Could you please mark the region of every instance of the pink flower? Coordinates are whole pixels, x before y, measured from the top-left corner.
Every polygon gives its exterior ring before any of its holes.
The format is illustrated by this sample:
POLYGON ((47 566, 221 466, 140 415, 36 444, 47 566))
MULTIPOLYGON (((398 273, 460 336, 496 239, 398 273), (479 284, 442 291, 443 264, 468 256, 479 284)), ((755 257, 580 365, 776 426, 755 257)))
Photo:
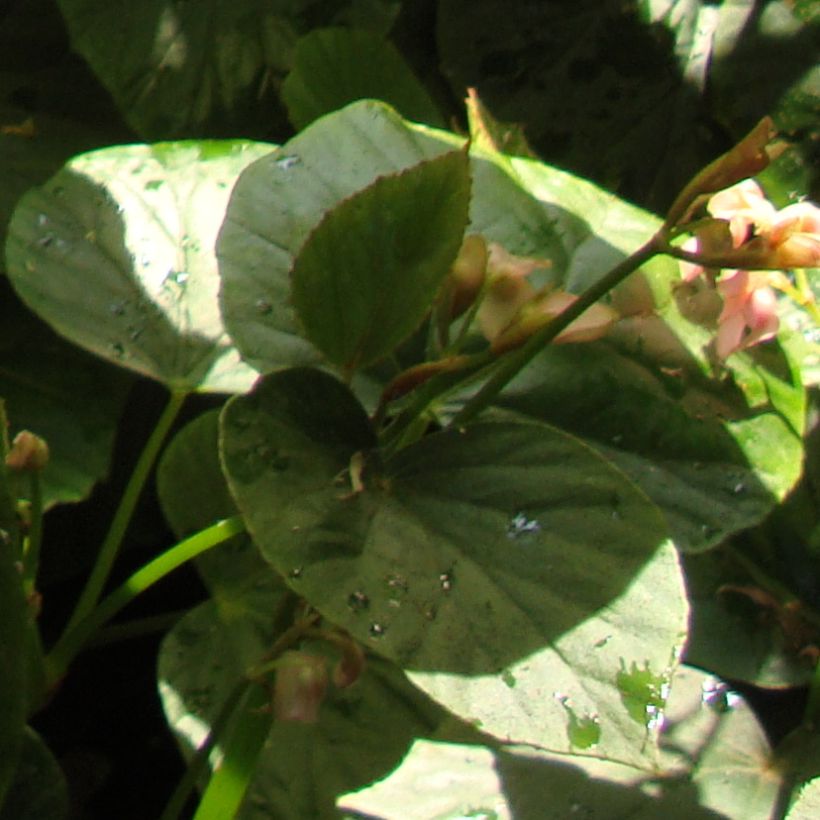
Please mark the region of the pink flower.
POLYGON ((771 246, 773 267, 784 268, 807 267, 820 267, 820 208, 809 202, 805 201, 788 206, 777 213, 771 227, 763 234, 771 246))
POLYGON ((718 358, 724 360, 734 353, 774 337, 779 327, 776 295, 768 284, 769 278, 765 273, 740 270, 725 273, 717 283, 717 289, 723 299, 723 308, 718 320, 718 329, 716 341, 716 351, 718 358))
POLYGON ((754 228, 758 234, 766 232, 775 217, 775 208, 766 198, 760 186, 753 179, 746 179, 729 188, 718 192, 710 198, 707 208, 712 217, 728 221, 734 247, 738 247, 749 238, 750 228, 754 228))

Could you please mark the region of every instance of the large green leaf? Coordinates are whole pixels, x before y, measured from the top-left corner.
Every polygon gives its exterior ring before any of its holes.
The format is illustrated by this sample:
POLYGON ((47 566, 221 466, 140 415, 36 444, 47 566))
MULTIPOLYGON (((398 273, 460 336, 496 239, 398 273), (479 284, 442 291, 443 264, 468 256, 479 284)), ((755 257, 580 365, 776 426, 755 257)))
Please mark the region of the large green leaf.
POLYGON ((660 816, 672 820, 771 817, 780 784, 779 775, 770 769, 771 752, 762 730, 750 708, 724 685, 695 670, 682 668, 673 680, 662 744, 665 749, 661 765, 648 777, 645 771, 618 763, 574 756, 540 753, 524 748, 488 748, 479 737, 461 739, 459 744, 417 740, 405 760, 389 777, 357 793, 343 796, 338 803, 343 809, 389 820, 477 817, 514 818, 518 820, 562 820, 571 816, 592 820, 654 820, 660 816), (446 786, 442 781, 441 772, 447 772, 446 786))
MULTIPOLYGON (((681 285, 677 262, 660 257, 643 266, 613 293, 612 304, 624 315, 607 341, 593 345, 554 347, 543 354, 512 383, 500 403, 579 434, 627 472, 667 514, 679 547, 698 550, 713 546, 732 532, 757 523, 792 489, 800 474, 806 400, 798 369, 785 349, 773 344, 732 356, 724 367, 717 366, 710 352, 716 315, 697 311, 704 295, 681 285)), ((652 235, 659 223, 654 217, 557 170, 527 159, 513 158, 509 161, 521 185, 542 203, 555 203, 584 216, 587 225, 569 241, 566 285, 579 292, 652 235)))
MULTIPOLYGON (((372 781, 394 767, 415 736, 432 732, 441 716, 438 710, 411 687, 395 667, 375 657, 368 659, 364 675, 349 689, 331 693, 321 709, 319 721, 313 725, 275 721, 257 764, 239 818, 328 818, 336 816, 332 808, 337 795, 372 781)), ((274 641, 271 616, 280 602, 280 589, 269 573, 269 579, 241 595, 203 604, 184 617, 167 636, 160 651, 158 678, 165 713, 187 755, 202 742, 230 689, 250 665, 258 662, 274 641)))
POLYGON ((296 43, 292 69, 282 86, 282 95, 292 122, 299 131, 319 117, 358 99, 372 98, 391 103, 405 118, 439 126, 444 124, 441 115, 424 87, 414 75, 399 52, 391 42, 371 32, 338 28, 314 30, 296 43))
POLYGON ((338 203, 374 183, 379 177, 407 170, 422 162, 452 151, 462 140, 436 138, 419 130, 413 130, 386 105, 363 100, 318 121, 274 153, 253 164, 241 176, 232 195, 217 246, 222 281, 221 302, 226 327, 246 360, 263 370, 318 362, 319 354, 301 335, 291 302, 290 275, 297 253, 320 222, 338 203))
POLYGON ((23 300, 64 336, 108 360, 150 376, 174 389, 232 391, 246 389, 256 374, 242 362, 223 329, 217 301, 219 282, 213 246, 236 175, 252 160, 270 151, 272 146, 257 143, 208 141, 113 147, 78 156, 46 184, 25 194, 14 214, 7 244, 7 265, 10 278, 23 300))
POLYGON ((365 413, 343 385, 318 371, 296 369, 265 377, 249 395, 231 400, 222 413, 222 451, 229 484, 252 535, 267 560, 324 615, 411 671, 411 679, 459 715, 480 722, 485 730, 549 748, 573 749, 629 761, 651 757, 657 715, 686 625, 686 605, 674 550, 664 546, 666 525, 654 506, 618 471, 577 440, 543 424, 486 422, 467 429, 428 436, 380 465, 365 413), (592 731, 592 738, 572 733, 571 713, 592 731))
MULTIPOLYGON (((730 533, 760 521, 793 486, 800 472, 805 396, 798 369, 785 351, 773 346, 731 356, 726 369, 716 367, 709 346, 714 336, 714 319, 697 314, 697 294, 682 286, 676 261, 657 257, 643 267, 615 292, 612 303, 624 315, 608 345, 550 351, 514 384, 504 403, 581 435, 618 463, 664 509, 674 528, 676 544, 687 549, 709 548, 730 533)), ((316 362, 317 352, 302 339, 292 310, 289 273, 306 236, 338 202, 381 176, 457 146, 458 138, 443 132, 404 123, 386 106, 364 101, 320 120, 284 148, 248 168, 238 182, 219 243, 224 321, 244 356, 262 369, 316 362), (331 180, 326 172, 329 163, 342 170, 331 180)), ((569 174, 534 161, 472 149, 472 196, 469 228, 515 252, 552 259, 551 277, 576 293, 583 290, 650 237, 660 224, 656 218, 569 174)))
POLYGON ((127 0, 58 0, 74 45, 111 93, 132 127, 149 140, 196 136, 225 136, 237 133, 267 135, 278 112, 276 90, 291 64, 294 45, 299 35, 315 25, 352 22, 383 28, 388 26, 397 6, 395 0, 370 2, 370 14, 364 15, 368 4, 359 0, 328 4, 311 0, 237 0, 228 4, 221 0, 187 3, 170 0, 145 0, 136 5, 127 0))
POLYGON ((131 380, 126 374, 84 353, 58 337, 19 303, 6 284, 2 282, 0 305, 0 395, 5 399, 12 435, 25 428, 46 439, 50 449, 49 462, 42 476, 42 492, 45 505, 82 500, 88 496, 94 484, 108 473, 118 419, 127 396, 131 380))
POLYGON ((419 164, 396 175, 381 178, 330 211, 300 249, 292 271, 293 302, 308 338, 323 352, 328 360, 349 372, 384 358, 417 327, 428 310, 460 247, 467 219, 470 189, 467 152, 455 151, 419 164))

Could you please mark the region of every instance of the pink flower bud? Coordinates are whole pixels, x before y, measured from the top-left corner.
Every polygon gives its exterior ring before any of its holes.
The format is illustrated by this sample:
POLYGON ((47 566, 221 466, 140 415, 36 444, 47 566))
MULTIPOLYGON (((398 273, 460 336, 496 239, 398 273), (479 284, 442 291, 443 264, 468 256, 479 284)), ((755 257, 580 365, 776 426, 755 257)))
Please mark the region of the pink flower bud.
POLYGON ((318 721, 320 707, 324 699, 328 683, 327 667, 325 658, 299 651, 288 651, 283 654, 277 663, 274 690, 273 708, 276 719, 285 722, 314 723, 318 721))
POLYGON ((17 434, 7 455, 5 461, 7 467, 14 472, 26 473, 41 472, 47 465, 49 458, 49 449, 45 440, 29 431, 22 431, 17 434))

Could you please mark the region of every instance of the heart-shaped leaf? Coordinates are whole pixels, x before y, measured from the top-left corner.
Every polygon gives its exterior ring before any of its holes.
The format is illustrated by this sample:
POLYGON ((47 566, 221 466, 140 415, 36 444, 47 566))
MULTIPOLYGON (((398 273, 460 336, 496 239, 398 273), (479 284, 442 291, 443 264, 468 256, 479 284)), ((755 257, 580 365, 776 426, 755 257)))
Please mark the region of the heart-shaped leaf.
POLYGON ((350 393, 332 377, 313 370, 289 370, 262 379, 249 395, 231 400, 222 413, 222 452, 228 482, 253 536, 267 560, 323 614, 410 671, 415 682, 459 715, 480 721, 485 730, 551 748, 597 747, 591 753, 638 760, 651 753, 657 713, 686 623, 686 605, 674 551, 664 546, 666 525, 654 506, 621 474, 572 437, 539 423, 490 423, 427 437, 380 465, 366 415, 350 393), (567 729, 570 713, 600 728, 588 738, 567 729))
POLYGON ((382 359, 413 331, 426 314, 459 249, 466 224, 470 191, 467 153, 458 150, 421 163, 394 176, 383 177, 335 207, 315 229, 297 255, 292 273, 292 299, 307 336, 331 362, 349 372, 382 359))
POLYGON ((414 75, 396 47, 389 41, 369 31, 334 28, 314 30, 298 41, 295 48, 292 69, 282 85, 282 97, 288 109, 289 119, 299 131, 316 119, 355 100, 369 98, 382 100, 392 105, 407 119, 439 126, 444 124, 441 115, 424 87, 414 75))
POLYGON ((321 119, 272 154, 253 164, 242 174, 233 193, 217 245, 222 284, 221 301, 225 325, 245 359, 263 371, 294 365, 318 363, 320 355, 302 336, 292 307, 290 272, 300 249, 328 212, 345 199, 373 184, 378 178, 410 169, 422 162, 453 151, 463 140, 451 139, 443 140, 409 128, 389 106, 371 101, 361 101, 321 119))
POLYGON ((14 287, 26 303, 65 337, 105 358, 156 379, 177 390, 246 390, 256 374, 242 362, 223 329, 217 301, 219 282, 213 246, 236 175, 252 160, 270 151, 272 146, 245 142, 189 142, 113 147, 78 156, 43 186, 24 195, 12 219, 7 246, 7 267, 14 287))

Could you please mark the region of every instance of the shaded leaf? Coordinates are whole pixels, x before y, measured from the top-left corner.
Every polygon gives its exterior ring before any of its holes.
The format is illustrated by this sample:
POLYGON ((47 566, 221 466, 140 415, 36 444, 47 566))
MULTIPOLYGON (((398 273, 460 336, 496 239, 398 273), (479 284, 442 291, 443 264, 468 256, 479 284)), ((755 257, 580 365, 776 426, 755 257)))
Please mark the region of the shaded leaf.
POLYGON ((250 394, 230 400, 222 415, 222 452, 229 485, 263 555, 284 575, 299 567, 289 584, 330 619, 410 671, 412 680, 466 720, 477 720, 490 733, 563 750, 587 742, 568 731, 570 709, 582 720, 600 721, 600 741, 590 753, 641 761, 652 755, 653 703, 660 702, 686 623, 686 607, 674 550, 663 546, 666 526, 654 507, 616 470, 575 439, 543 424, 490 423, 430 436, 402 450, 388 462, 380 465, 365 413, 340 383, 318 371, 290 370, 262 379, 250 394), (625 706, 623 693, 638 679, 639 714, 625 706))
POLYGON ((459 249, 466 224, 470 190, 466 152, 457 151, 426 161, 396 175, 383 177, 330 211, 298 252, 292 272, 293 302, 308 338, 335 364, 348 372, 373 363, 388 354, 416 328, 426 314, 459 249))
MULTIPOLYGON (((20 576, 15 501, 8 484, 8 476, 4 461, 6 450, 4 437, 0 451, 3 461, 0 465, 0 566, 0 667, 4 671, 0 678, 0 742, 4 750, 0 757, 0 807, 14 775, 22 744, 27 701, 27 664, 26 660, 27 640, 27 614, 20 576)), ((0 423, 5 424, 5 413, 0 402, 0 423)))
POLYGON ((315 29, 296 43, 293 59, 293 67, 282 85, 282 97, 288 109, 289 118, 298 131, 318 118, 356 100, 370 98, 382 100, 393 106, 407 119, 442 126, 443 119, 429 95, 393 44, 372 32, 339 28, 315 29))
POLYGON ((812 679, 812 669, 809 660, 797 657, 796 649, 788 646, 787 637, 774 618, 747 600, 723 589, 724 585, 748 582, 747 577, 737 571, 719 550, 708 554, 685 556, 684 564, 692 609, 691 629, 686 652, 686 661, 728 679, 743 681, 762 687, 781 687, 805 685, 812 679))
MULTIPOLYGON (((414 736, 432 731, 439 718, 438 710, 423 699, 390 664, 376 658, 368 659, 365 673, 353 687, 332 694, 322 707, 318 724, 275 722, 259 759, 239 818, 295 817, 328 818, 336 816, 333 809, 336 795, 374 780, 396 764, 414 736)), ((209 601, 193 610, 166 637, 160 653, 158 679, 166 715, 187 755, 202 741, 230 688, 252 663, 257 663, 276 637, 271 630, 271 613, 278 607, 277 587, 259 583, 253 591, 218 604, 209 601)))
POLYGON ((50 458, 42 477, 43 502, 47 506, 60 502, 73 502, 86 498, 94 485, 108 474, 118 420, 128 394, 131 379, 121 371, 108 366, 60 339, 25 309, 3 284, 0 302, 0 395, 5 399, 12 436, 22 429, 28 429, 44 438, 49 444, 50 458))
POLYGON ((665 750, 662 765, 649 777, 645 771, 606 760, 537 752, 524 748, 487 748, 477 736, 471 744, 417 741, 401 765, 387 778, 359 792, 341 797, 339 808, 389 820, 482 816, 523 820, 558 820, 576 816, 594 820, 651 820, 661 816, 679 820, 736 817, 770 817, 779 787, 778 775, 765 769, 771 753, 762 731, 748 705, 717 681, 695 670, 682 668, 675 676, 667 709, 667 724, 662 741, 665 750))
MULTIPOLYGON (((236 515, 238 511, 229 491, 220 466, 217 442, 219 410, 213 410, 202 414, 179 431, 164 450, 157 468, 157 492, 162 510, 176 536, 182 539, 222 519, 236 515)), ((213 597, 242 595, 271 573, 270 567, 260 556, 247 535, 241 534, 195 558, 196 565, 213 597)))
POLYGON ((13 782, 4 801, 0 800, 0 820, 63 820, 69 817, 69 798, 67 786, 62 772, 58 763, 49 749, 37 733, 31 727, 26 727, 21 753, 13 782))
POLYGON ((213 244, 237 173, 252 160, 270 151, 271 146, 245 142, 205 142, 125 146, 103 149, 76 157, 45 185, 27 193, 14 213, 7 245, 7 264, 10 278, 23 300, 65 337, 108 360, 150 376, 177 390, 242 390, 251 383, 256 374, 240 360, 223 329, 217 301, 219 283, 213 244))
POLYGON ((239 133, 265 136, 278 112, 276 89, 291 65, 293 49, 299 35, 315 25, 349 22, 378 27, 388 27, 397 7, 394 0, 324 4, 311 0, 238 0, 228 4, 218 0, 190 4, 163 0, 146 0, 135 6, 127 0, 58 0, 76 50, 81 53, 111 93, 132 127, 147 139, 165 139, 190 136, 225 136, 239 133))

